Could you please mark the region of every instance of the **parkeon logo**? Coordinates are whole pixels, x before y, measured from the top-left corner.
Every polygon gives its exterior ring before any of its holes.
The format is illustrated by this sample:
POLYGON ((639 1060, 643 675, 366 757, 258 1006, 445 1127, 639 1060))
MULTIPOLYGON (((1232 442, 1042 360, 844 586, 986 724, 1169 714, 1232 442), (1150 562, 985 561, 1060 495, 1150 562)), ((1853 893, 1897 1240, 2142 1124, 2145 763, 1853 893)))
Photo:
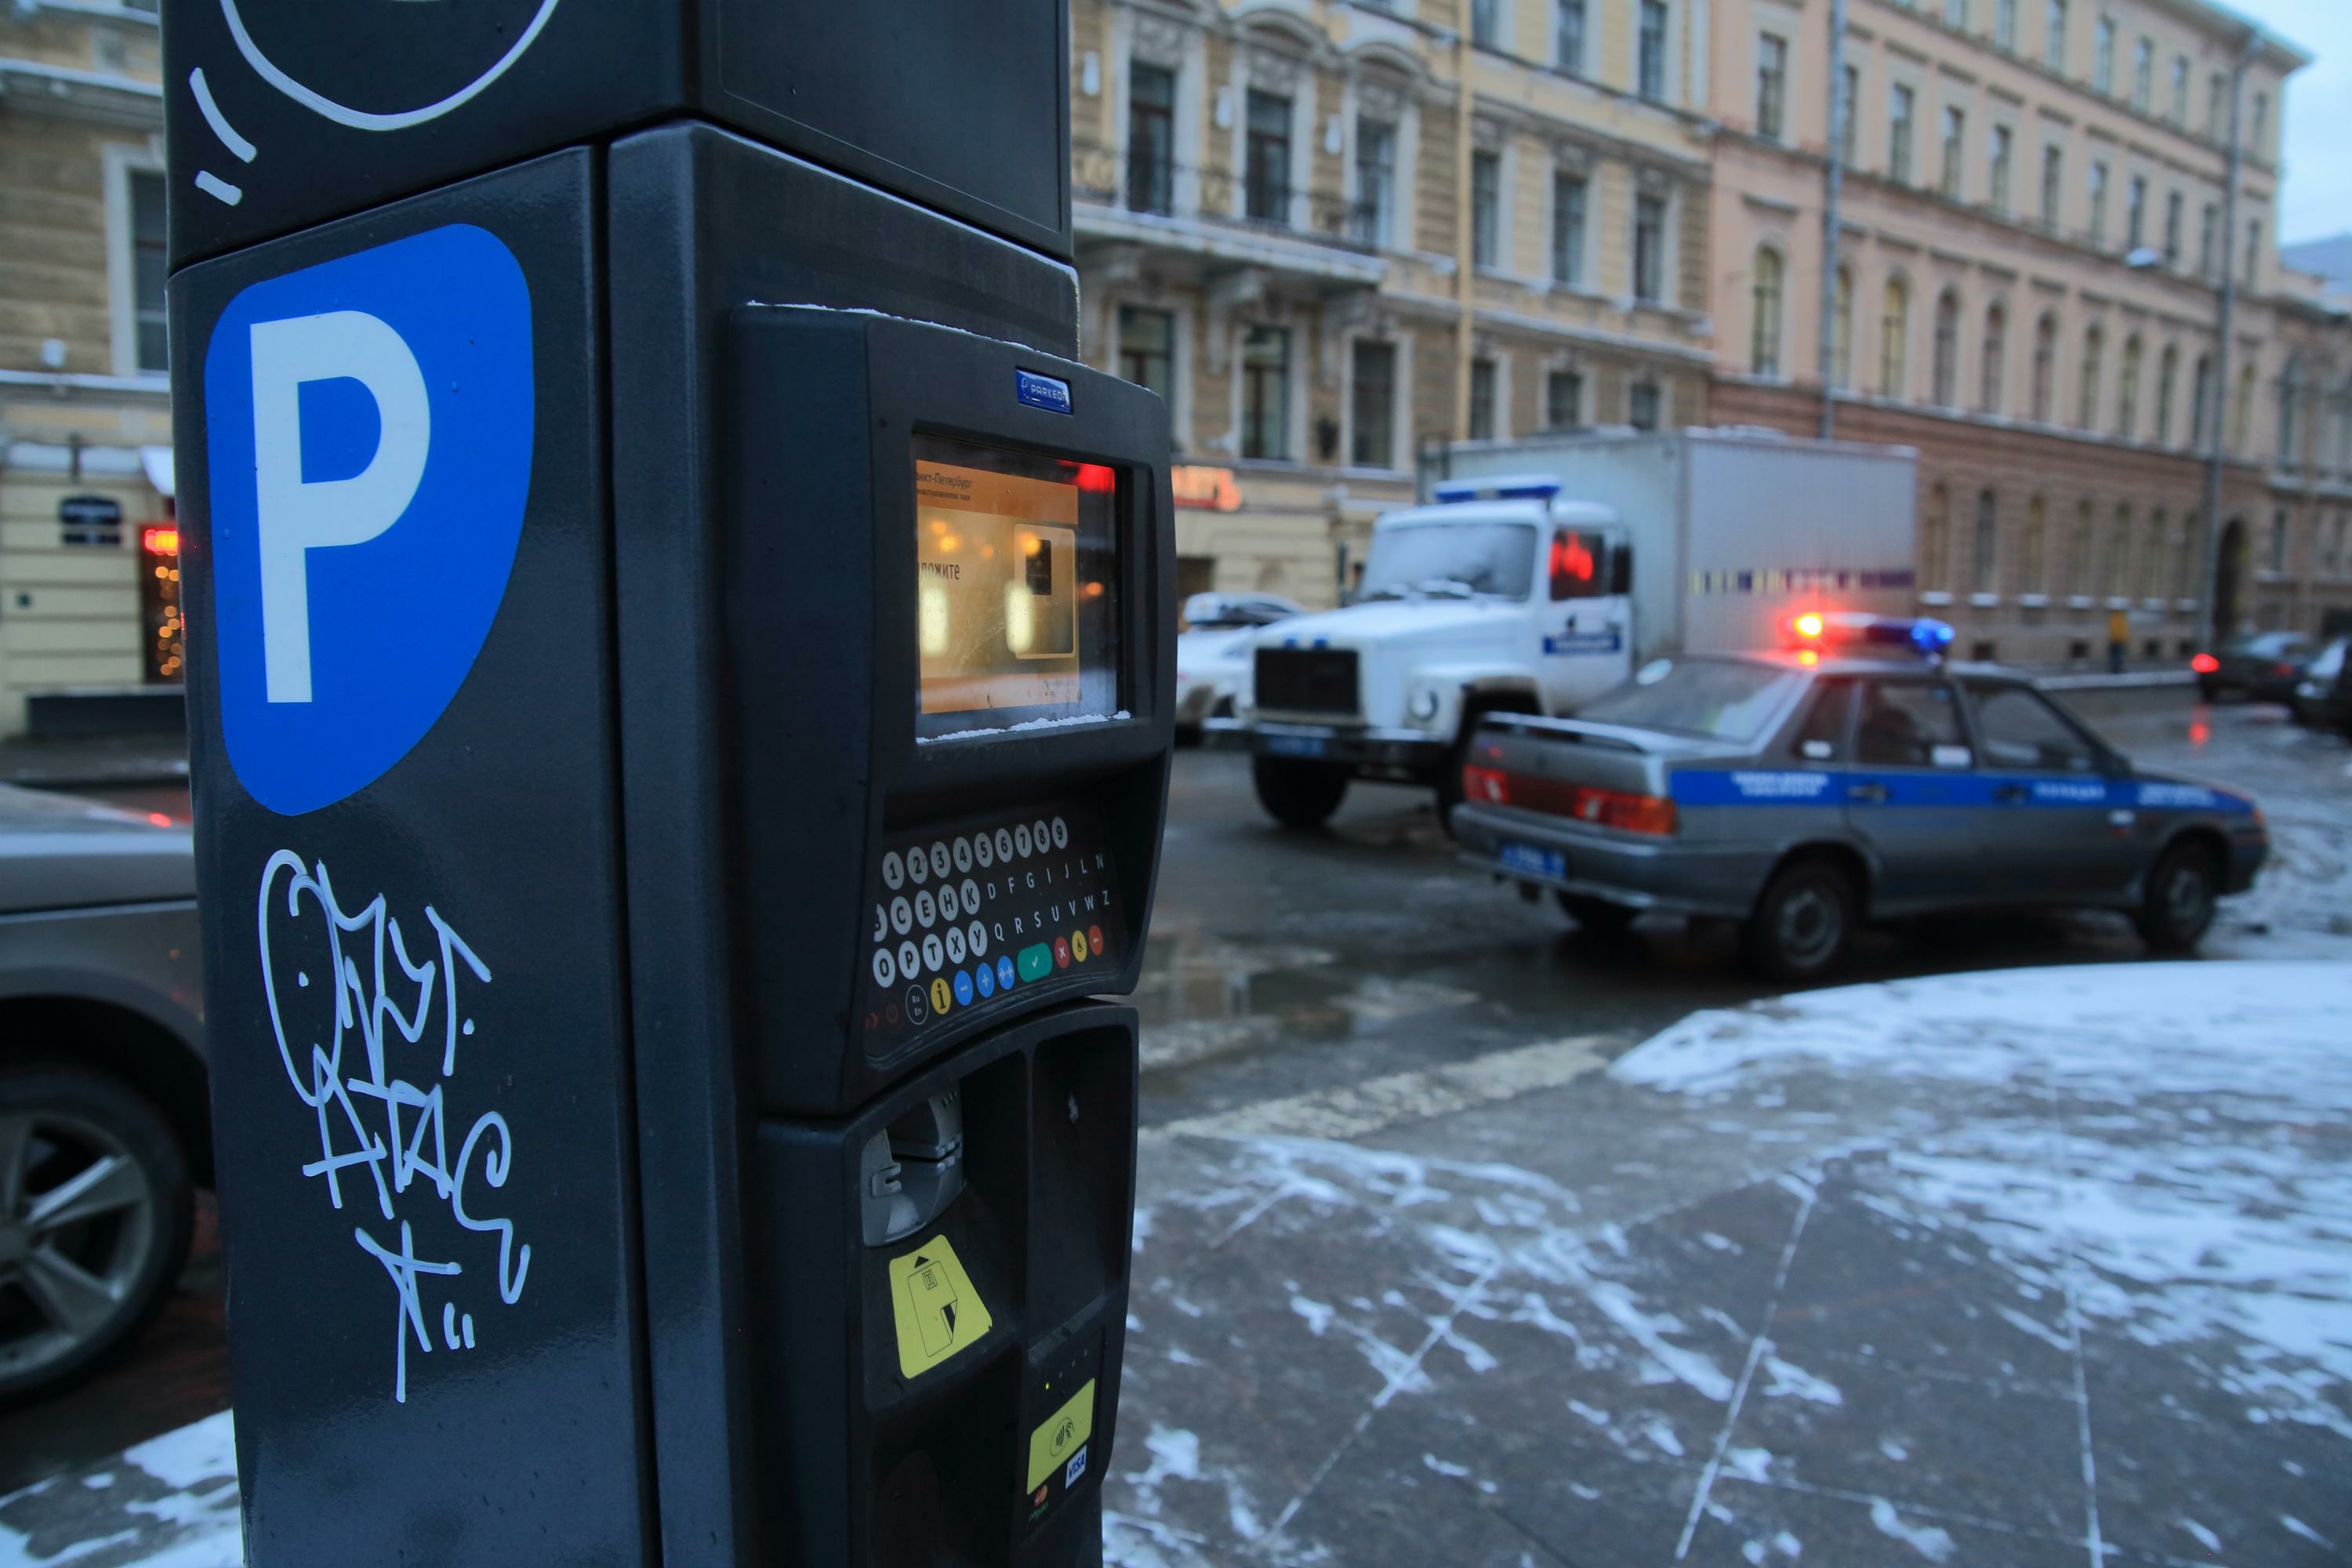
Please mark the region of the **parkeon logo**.
POLYGON ((344 798, 384 774, 424 737, 457 694, 489 632, 511 570, 528 497, 534 430, 530 293, 520 267, 506 246, 482 227, 446 226, 255 284, 237 295, 214 329, 205 363, 218 684, 226 752, 241 784, 271 811, 298 816, 344 798))

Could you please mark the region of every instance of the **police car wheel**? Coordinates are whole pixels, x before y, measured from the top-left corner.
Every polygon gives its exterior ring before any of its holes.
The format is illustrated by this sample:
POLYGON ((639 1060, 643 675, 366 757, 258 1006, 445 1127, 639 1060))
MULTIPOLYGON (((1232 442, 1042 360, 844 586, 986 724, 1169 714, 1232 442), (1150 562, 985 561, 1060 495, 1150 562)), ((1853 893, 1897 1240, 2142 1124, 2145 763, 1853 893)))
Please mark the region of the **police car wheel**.
POLYGON ((1855 894, 1845 874, 1823 860, 1801 861, 1782 869, 1767 887, 1744 931, 1744 943, 1750 966, 1767 978, 1784 982, 1811 980, 1832 970, 1843 955, 1854 921, 1855 894))
POLYGON ((2210 856, 2200 846, 2183 843, 2168 850, 2149 875, 2137 924, 2144 942, 2154 952, 2184 952, 2194 949, 2209 929, 2215 913, 2217 878, 2210 856))
POLYGON ((1636 909, 1602 899, 1561 891, 1556 896, 1561 908, 1580 928, 1602 933, 1622 931, 1630 926, 1640 914, 1636 909))
POLYGON ((1347 791, 1350 776, 1345 768, 1330 763, 1262 755, 1253 757, 1252 773, 1254 787, 1262 805, 1281 825, 1297 830, 1320 827, 1335 813, 1347 791))

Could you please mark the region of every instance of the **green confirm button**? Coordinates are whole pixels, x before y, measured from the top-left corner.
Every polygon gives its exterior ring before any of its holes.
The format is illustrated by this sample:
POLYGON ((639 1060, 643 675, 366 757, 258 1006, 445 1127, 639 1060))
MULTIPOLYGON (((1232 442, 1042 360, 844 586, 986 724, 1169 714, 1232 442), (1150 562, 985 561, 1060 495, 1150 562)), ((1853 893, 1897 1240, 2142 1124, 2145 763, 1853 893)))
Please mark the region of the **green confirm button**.
POLYGON ((1050 973, 1054 966, 1054 956, 1051 947, 1041 942, 1024 949, 1018 953, 1016 962, 1020 979, 1024 982, 1034 982, 1050 973))

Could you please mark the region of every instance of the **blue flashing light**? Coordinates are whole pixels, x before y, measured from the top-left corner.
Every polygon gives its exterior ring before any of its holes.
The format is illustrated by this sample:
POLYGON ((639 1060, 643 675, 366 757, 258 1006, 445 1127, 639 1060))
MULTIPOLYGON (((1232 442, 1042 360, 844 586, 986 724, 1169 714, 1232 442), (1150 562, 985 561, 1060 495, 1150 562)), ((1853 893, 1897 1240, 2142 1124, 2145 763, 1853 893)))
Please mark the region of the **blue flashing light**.
POLYGON ((1559 477, 1547 472, 1442 480, 1433 485, 1433 495, 1437 503, 1449 504, 1475 500, 1528 500, 1549 501, 1565 488, 1559 477))

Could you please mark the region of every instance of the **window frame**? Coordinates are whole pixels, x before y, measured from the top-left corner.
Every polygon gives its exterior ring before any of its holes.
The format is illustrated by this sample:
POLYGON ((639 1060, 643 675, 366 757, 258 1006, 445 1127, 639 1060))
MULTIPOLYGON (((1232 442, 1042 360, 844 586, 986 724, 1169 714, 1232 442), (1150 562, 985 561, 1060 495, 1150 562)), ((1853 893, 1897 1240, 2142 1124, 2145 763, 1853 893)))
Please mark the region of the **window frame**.
POLYGON ((2070 777, 2104 775, 2113 770, 2113 752, 2086 728, 2031 683, 1983 676, 1961 676, 1956 682, 1961 700, 1961 709, 1978 771, 2037 773, 2070 777), (2081 769, 2058 769, 2040 761, 2028 764, 2000 763, 1991 757, 1988 730, 1979 711, 1979 694, 2017 694, 2033 710, 2046 716, 2083 748, 2088 765, 2081 769))
POLYGON ((162 184, 167 205, 171 198, 165 161, 149 147, 109 142, 102 150, 102 169, 110 342, 109 358, 112 374, 163 385, 168 381, 169 366, 149 368, 140 363, 140 312, 137 297, 137 247, 133 218, 132 177, 152 176, 162 184))

